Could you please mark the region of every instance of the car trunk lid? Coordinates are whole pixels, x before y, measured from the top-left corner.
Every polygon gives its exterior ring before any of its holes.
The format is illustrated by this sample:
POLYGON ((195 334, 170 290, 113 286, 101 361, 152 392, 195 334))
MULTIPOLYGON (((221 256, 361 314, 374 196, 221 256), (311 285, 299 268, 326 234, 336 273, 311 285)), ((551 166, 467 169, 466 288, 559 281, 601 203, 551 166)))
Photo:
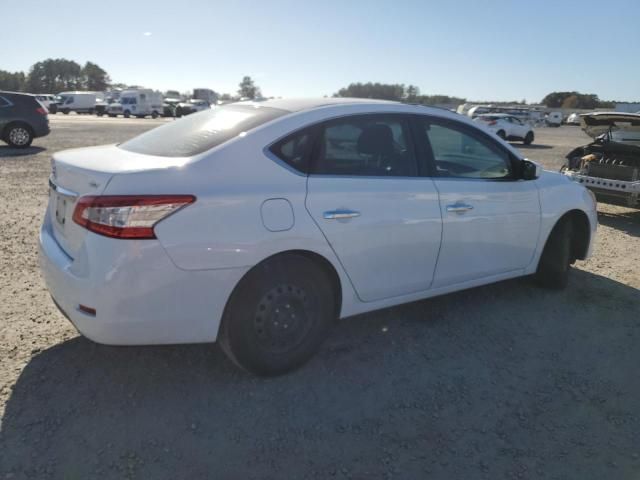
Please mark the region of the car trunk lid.
POLYGON ((164 168, 185 164, 186 159, 175 157, 171 158, 150 156, 126 151, 113 145, 64 151, 55 153, 51 161, 52 170, 49 182, 50 190, 48 210, 49 209, 54 237, 61 247, 71 258, 75 258, 83 243, 87 230, 73 221, 73 213, 79 197, 90 195, 101 195, 114 175, 130 172, 164 168))

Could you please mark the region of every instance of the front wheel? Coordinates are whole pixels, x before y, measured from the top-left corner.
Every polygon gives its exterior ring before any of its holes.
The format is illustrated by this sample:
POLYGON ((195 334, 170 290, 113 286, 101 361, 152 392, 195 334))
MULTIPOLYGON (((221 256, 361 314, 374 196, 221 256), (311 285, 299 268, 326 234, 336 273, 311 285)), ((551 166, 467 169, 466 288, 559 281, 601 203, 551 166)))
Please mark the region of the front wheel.
POLYGON ((506 138, 506 134, 503 130, 499 130, 497 133, 497 134, 501 139, 505 140, 506 138))
POLYGON ((539 262, 537 270, 534 276, 536 283, 545 288, 558 289, 563 289, 567 287, 571 260, 571 248, 572 226, 571 222, 565 219, 560 221, 553 229, 548 238, 539 262))
POLYGON ((526 145, 530 145, 534 140, 534 133, 531 131, 529 131, 525 136, 523 140, 523 143, 526 145))
POLYGON ((255 267, 243 278, 234 291, 224 312, 219 338, 222 349, 239 366, 257 375, 277 375, 292 370, 306 362, 317 350, 327 335, 336 315, 336 299, 329 276, 311 260, 304 256, 292 254, 274 257, 255 267))
POLYGON ((152 118, 154 119, 158 118, 159 115, 157 111, 153 111, 151 115, 152 118))
POLYGON ((23 125, 16 125, 10 126, 6 134, 6 140, 8 144, 12 147, 17 148, 25 148, 30 146, 33 140, 33 135, 31 131, 27 126, 23 125))
POLYGON ((124 117, 126 118, 130 118, 130 110, 129 112, 128 110, 124 112, 124 117))

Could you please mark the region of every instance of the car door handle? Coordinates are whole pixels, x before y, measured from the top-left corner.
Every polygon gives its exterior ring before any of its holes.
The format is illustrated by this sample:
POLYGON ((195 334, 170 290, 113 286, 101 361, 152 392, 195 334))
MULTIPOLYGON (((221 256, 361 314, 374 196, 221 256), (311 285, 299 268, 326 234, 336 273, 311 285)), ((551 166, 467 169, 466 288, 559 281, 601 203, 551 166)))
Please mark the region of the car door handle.
POLYGON ((323 219, 347 219, 361 216, 360 215, 360 212, 352 210, 338 209, 340 210, 326 211, 323 214, 323 219))
POLYGON ((471 205, 466 204, 462 203, 457 203, 455 204, 446 206, 447 212, 462 213, 472 210, 475 208, 471 205))

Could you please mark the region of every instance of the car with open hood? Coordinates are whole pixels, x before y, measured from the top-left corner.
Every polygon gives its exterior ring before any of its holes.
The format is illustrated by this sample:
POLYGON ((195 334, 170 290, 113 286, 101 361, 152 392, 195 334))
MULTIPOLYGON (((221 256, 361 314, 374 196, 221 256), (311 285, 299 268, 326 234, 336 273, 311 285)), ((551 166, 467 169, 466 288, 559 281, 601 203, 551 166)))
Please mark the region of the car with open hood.
POLYGON ((567 176, 591 189, 600 201, 625 206, 640 208, 640 113, 596 112, 581 115, 580 121, 582 129, 595 140, 571 151, 567 156, 567 161, 561 170, 567 176))

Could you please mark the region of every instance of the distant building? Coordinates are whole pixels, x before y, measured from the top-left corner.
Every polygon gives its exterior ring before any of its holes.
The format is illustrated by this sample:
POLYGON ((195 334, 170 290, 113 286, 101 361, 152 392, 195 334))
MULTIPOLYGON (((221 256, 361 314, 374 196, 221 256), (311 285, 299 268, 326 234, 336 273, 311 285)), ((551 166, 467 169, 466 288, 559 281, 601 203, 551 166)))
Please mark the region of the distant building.
POLYGON ((617 112, 632 113, 640 113, 640 103, 617 103, 615 107, 615 111, 617 112))

